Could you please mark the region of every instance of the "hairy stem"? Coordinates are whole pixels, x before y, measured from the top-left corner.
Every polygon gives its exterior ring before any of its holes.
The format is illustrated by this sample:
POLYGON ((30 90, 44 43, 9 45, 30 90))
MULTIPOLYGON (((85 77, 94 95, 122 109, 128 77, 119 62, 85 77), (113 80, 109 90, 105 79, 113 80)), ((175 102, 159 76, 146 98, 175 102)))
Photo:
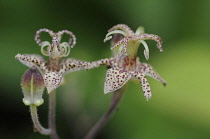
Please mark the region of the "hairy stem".
POLYGON ((39 132, 44 135, 50 135, 51 134, 51 130, 49 129, 47 129, 43 127, 42 126, 39 121, 37 111, 37 106, 35 105, 30 105, 30 110, 32 119, 34 126, 35 129, 39 132))
POLYGON ((55 91, 54 91, 50 93, 49 96, 49 126, 51 130, 50 137, 51 135, 51 139, 59 139, 59 138, 56 131, 55 115, 55 95, 56 95, 55 91))
POLYGON ((109 119, 116 110, 119 103, 123 95, 124 91, 124 87, 114 92, 113 91, 113 95, 112 98, 111 103, 108 110, 102 118, 92 127, 84 138, 85 139, 94 139, 99 132, 105 125, 109 119))

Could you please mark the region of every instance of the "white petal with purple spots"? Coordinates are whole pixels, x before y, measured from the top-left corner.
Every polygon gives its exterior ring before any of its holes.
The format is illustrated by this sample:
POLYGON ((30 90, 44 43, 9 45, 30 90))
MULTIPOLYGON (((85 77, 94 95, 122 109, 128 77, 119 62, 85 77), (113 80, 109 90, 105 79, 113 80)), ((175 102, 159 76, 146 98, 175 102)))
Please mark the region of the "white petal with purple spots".
POLYGON ((105 81, 104 88, 104 93, 107 94, 107 93, 115 91, 122 87, 131 77, 131 76, 127 71, 123 71, 123 69, 113 68, 111 68, 107 70, 105 81))
POLYGON ((45 72, 44 78, 43 76, 44 80, 45 86, 47 89, 48 93, 52 92, 54 90, 60 86, 63 76, 59 73, 53 72, 47 72, 46 74, 45 72))

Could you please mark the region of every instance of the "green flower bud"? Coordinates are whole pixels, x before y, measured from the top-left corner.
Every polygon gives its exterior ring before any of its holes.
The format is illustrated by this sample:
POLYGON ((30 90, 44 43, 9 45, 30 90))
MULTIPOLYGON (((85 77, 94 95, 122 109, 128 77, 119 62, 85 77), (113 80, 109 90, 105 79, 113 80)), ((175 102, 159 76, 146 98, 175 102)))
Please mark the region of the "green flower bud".
POLYGON ((31 68, 25 72, 23 76, 21 81, 21 85, 24 97, 23 99, 23 103, 26 105, 32 105, 32 104, 37 106, 41 105, 44 101, 42 98, 42 96, 44 89, 44 82, 43 78, 41 74, 36 67, 33 67, 31 68))

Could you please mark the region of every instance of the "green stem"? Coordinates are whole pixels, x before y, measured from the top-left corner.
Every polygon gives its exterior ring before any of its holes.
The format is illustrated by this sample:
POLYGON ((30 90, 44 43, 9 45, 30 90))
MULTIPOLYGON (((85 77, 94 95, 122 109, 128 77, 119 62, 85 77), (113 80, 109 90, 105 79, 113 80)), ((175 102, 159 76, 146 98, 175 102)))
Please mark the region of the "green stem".
POLYGON ((34 124, 35 129, 39 132, 44 135, 50 135, 51 134, 51 130, 49 129, 47 129, 43 127, 42 126, 39 121, 37 111, 37 106, 35 105, 30 105, 30 109, 32 120, 34 124))
POLYGON ((54 91, 50 93, 49 96, 49 126, 51 130, 51 131, 50 135, 52 139, 59 139, 58 135, 57 134, 56 129, 55 114, 55 98, 56 92, 54 91))
POLYGON ((119 103, 123 95, 124 91, 124 87, 114 92, 113 93, 113 94, 110 106, 108 110, 102 118, 92 127, 84 138, 85 139, 94 139, 99 132, 105 125, 109 119, 116 110, 119 103))

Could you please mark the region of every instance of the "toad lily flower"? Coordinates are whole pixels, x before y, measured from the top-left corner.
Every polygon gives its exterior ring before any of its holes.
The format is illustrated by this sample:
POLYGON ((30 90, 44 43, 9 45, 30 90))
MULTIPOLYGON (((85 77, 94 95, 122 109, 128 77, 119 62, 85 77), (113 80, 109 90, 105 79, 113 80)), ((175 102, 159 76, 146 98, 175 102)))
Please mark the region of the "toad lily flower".
POLYGON ((49 93, 59 87, 63 79, 63 75, 67 74, 66 73, 84 69, 82 67, 86 62, 74 59, 67 58, 62 61, 61 60, 62 57, 66 57, 68 56, 70 52, 70 48, 73 48, 76 43, 76 39, 75 35, 71 32, 67 30, 63 30, 56 33, 50 30, 46 29, 41 29, 36 32, 35 36, 35 40, 38 45, 41 46, 41 51, 43 55, 48 56, 49 56, 49 60, 47 61, 42 57, 38 55, 30 54, 18 54, 14 57, 17 59, 25 65, 31 68, 32 67, 34 66, 39 70, 43 77, 45 86, 47 89, 48 93, 49 93), (42 42, 40 38, 40 33, 43 32, 47 32, 52 38, 52 43, 51 43, 47 41, 42 42), (63 34, 66 34, 70 36, 69 42, 60 42, 63 34))
POLYGON ((150 86, 147 80, 145 75, 147 75, 159 81, 165 85, 166 85, 166 83, 164 79, 160 77, 160 75, 154 70, 152 66, 146 63, 142 63, 140 62, 138 57, 137 56, 137 51, 139 47, 140 43, 141 45, 142 43, 145 48, 144 53, 146 59, 149 59, 149 50, 148 46, 144 40, 153 40, 157 42, 157 46, 161 52, 162 50, 163 52, 162 45, 162 41, 160 37, 156 35, 144 33, 144 29, 143 27, 139 27, 135 33, 126 25, 122 24, 120 24, 111 28, 105 38, 104 41, 105 42, 111 39, 112 39, 112 35, 114 35, 111 48, 113 51, 114 57, 107 59, 103 59, 98 61, 92 62, 92 66, 94 63, 96 67, 100 65, 104 65, 105 64, 110 66, 111 68, 107 71, 105 80, 104 89, 104 93, 107 94, 107 93, 115 91, 121 88, 128 80, 132 78, 133 79, 140 80, 141 85, 144 95, 148 101, 152 96, 150 86))

